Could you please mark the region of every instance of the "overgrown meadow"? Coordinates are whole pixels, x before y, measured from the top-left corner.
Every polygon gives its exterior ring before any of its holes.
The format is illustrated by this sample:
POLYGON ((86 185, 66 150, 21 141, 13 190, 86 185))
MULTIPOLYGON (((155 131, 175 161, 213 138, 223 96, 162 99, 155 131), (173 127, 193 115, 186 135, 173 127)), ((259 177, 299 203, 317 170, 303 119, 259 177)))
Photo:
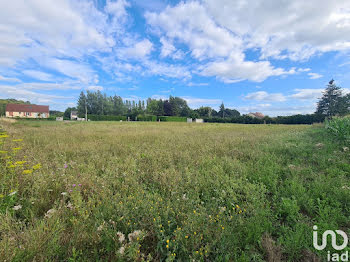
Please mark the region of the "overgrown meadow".
POLYGON ((312 245, 312 226, 317 225, 320 231, 328 229, 341 229, 349 233, 350 223, 350 171, 348 146, 330 135, 323 126, 250 125, 122 122, 95 122, 73 123, 34 121, 0 121, 0 259, 8 261, 231 261, 320 261, 326 258, 326 251, 316 251, 312 245))

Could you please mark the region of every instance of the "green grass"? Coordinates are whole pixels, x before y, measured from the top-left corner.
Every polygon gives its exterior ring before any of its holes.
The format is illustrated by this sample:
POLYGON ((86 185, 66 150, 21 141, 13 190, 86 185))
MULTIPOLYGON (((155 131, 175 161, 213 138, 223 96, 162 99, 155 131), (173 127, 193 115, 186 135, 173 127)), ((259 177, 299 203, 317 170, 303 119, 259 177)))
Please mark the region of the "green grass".
POLYGON ((326 252, 316 252, 312 245, 312 225, 317 224, 320 230, 339 229, 349 232, 350 222, 350 176, 349 153, 331 139, 322 126, 251 125, 126 122, 91 122, 77 123, 16 121, 16 123, 0 122, 8 137, 0 138, 2 145, 0 172, 0 256, 8 261, 177 261, 265 261, 273 257, 288 261, 301 261, 306 255, 326 258, 326 252))

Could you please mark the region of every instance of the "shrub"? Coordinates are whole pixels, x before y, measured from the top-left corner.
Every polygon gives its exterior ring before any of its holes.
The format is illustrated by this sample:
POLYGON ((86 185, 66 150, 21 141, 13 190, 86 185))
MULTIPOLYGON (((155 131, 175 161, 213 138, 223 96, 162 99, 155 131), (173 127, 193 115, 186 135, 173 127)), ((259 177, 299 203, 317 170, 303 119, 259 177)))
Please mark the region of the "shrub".
POLYGON ((187 122, 187 118, 185 117, 169 116, 160 116, 157 118, 161 121, 170 122, 187 122))
POLYGON ((119 121, 121 120, 126 121, 126 116, 122 116, 106 115, 95 115, 89 114, 88 117, 89 120, 94 121, 119 121))
POLYGON ((137 118, 138 121, 155 121, 153 122, 157 121, 157 116, 151 115, 138 115, 137 118))
POLYGON ((325 124, 326 129, 333 135, 342 141, 349 143, 350 143, 350 117, 348 116, 349 117, 339 118, 334 118, 330 120, 326 119, 325 124))

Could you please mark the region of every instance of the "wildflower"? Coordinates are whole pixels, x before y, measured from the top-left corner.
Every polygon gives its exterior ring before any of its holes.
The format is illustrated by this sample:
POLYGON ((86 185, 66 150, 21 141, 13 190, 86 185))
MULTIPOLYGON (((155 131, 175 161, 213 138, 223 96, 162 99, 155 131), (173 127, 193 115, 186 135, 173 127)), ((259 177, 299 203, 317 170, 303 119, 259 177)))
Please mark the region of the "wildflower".
POLYGON ((12 196, 16 194, 17 192, 18 191, 13 191, 7 196, 12 196))
POLYGON ((13 148, 14 151, 20 150, 22 148, 20 147, 16 147, 18 148, 13 148))
POLYGON ((38 164, 33 166, 32 169, 35 170, 42 168, 41 164, 40 163, 38 164))
POLYGON ((118 239, 120 243, 123 243, 125 239, 125 235, 123 233, 119 232, 117 232, 118 239))
POLYGON ((166 240, 167 245, 169 242, 169 240, 166 240))
POLYGON ((30 174, 34 171, 30 170, 25 170, 21 173, 26 174, 30 174))
POLYGON ((343 151, 345 152, 349 151, 349 148, 347 147, 343 147, 343 151))
POLYGON ((55 209, 51 209, 47 211, 45 215, 46 218, 51 218, 52 216, 56 211, 55 209))
POLYGON ((66 163, 65 162, 64 167, 66 169, 68 167, 66 163))
POLYGON ((78 184, 79 187, 83 186, 81 185, 83 184, 78 184))
POLYGON ((67 195, 67 192, 62 192, 61 195, 63 195, 63 196, 67 195))
POLYGON ((0 154, 6 154, 8 152, 6 151, 0 151, 0 154))
POLYGON ((185 238, 188 239, 188 235, 186 235, 185 238))
POLYGON ((17 211, 18 210, 22 208, 22 206, 21 205, 17 205, 13 207, 13 210, 17 211))
POLYGON ((76 187, 76 184, 71 185, 74 187, 76 187))
POLYGON ((104 226, 104 223, 100 225, 97 229, 98 232, 99 230, 99 232, 103 230, 104 226))
POLYGON ((130 242, 136 239, 141 235, 142 231, 138 230, 136 230, 132 233, 128 234, 128 238, 130 242))
POLYGON ((15 165, 22 165, 26 163, 28 161, 18 161, 13 164, 15 165))
POLYGON ((222 226, 222 230, 224 230, 224 226, 222 226))
POLYGON ((11 141, 16 142, 20 142, 24 140, 22 139, 14 139, 11 141))
POLYGON ((72 209, 73 207, 72 203, 71 202, 67 202, 69 203, 66 205, 67 208, 72 209))
POLYGON ((3 194, 0 194, 0 199, 5 197, 4 196, 3 194))
POLYGON ((167 250, 169 247, 169 245, 166 245, 167 250))
POLYGON ((123 245, 119 250, 119 252, 122 256, 124 254, 125 248, 123 245))

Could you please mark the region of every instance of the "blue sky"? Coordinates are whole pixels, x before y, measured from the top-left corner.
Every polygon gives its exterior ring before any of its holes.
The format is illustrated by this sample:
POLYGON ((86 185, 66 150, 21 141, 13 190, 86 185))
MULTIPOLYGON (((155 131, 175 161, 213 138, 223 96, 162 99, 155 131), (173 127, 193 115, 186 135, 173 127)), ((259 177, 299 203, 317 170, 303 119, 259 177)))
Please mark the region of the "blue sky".
POLYGON ((63 110, 68 106, 74 106, 81 90, 100 90, 110 95, 116 94, 128 99, 166 98, 170 95, 183 97, 193 109, 202 106, 218 107, 223 100, 227 107, 238 109, 242 113, 259 111, 271 116, 313 112, 318 98, 328 81, 333 78, 347 93, 350 80, 350 2, 346 0, 300 0, 288 1, 281 5, 281 0, 207 0, 199 1, 85 0, 59 0, 15 0, 0 3, 0 98, 12 98, 28 100, 33 103, 50 105, 51 109, 63 110))

